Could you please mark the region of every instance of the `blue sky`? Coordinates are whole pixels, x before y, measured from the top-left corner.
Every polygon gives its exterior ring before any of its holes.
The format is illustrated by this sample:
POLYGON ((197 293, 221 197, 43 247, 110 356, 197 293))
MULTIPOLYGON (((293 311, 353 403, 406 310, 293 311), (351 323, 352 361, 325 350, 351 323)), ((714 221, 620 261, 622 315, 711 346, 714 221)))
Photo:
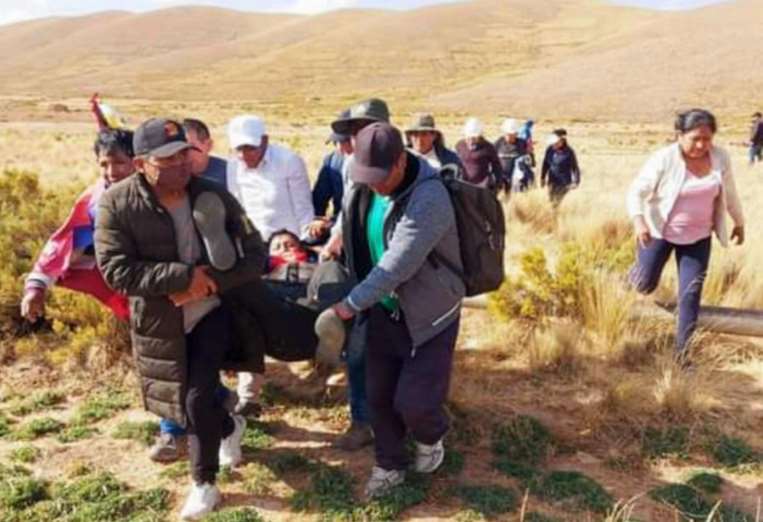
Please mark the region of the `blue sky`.
MULTIPOLYGON (((111 9, 129 9, 135 11, 142 11, 192 3, 225 7, 242 10, 263 11, 274 11, 310 14, 348 7, 368 7, 406 9, 458 0, 131 0, 128 5, 122 0, 0 0, 0 25, 35 18, 58 15, 76 15, 111 9)), ((610 0, 619 4, 662 9, 680 9, 715 3, 723 0, 610 0)))

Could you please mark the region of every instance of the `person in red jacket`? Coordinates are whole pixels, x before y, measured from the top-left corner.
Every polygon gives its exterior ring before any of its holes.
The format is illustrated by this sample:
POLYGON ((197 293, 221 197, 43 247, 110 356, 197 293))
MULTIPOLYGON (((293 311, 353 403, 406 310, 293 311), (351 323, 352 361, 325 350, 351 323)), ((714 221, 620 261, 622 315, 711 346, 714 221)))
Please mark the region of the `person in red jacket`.
POLYGON ((95 212, 100 197, 109 186, 131 175, 134 171, 133 163, 132 132, 120 129, 104 129, 99 132, 94 145, 94 150, 102 176, 78 197, 70 214, 62 225, 48 240, 26 280, 21 305, 21 316, 35 323, 44 313, 47 291, 54 285, 85 293, 97 299, 111 310, 118 319, 128 321, 129 313, 126 297, 112 290, 105 282, 95 264, 93 236, 95 225, 95 212))

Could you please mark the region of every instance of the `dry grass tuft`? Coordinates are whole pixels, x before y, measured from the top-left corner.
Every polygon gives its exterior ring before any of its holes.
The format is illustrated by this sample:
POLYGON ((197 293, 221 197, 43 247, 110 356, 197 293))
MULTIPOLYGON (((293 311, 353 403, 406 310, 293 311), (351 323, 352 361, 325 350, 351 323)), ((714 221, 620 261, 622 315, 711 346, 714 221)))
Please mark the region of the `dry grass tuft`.
POLYGON ((690 371, 681 368, 671 359, 658 362, 652 392, 660 413, 669 419, 677 421, 686 421, 697 418, 708 411, 712 404, 711 399, 714 395, 712 383, 708 369, 699 367, 690 371))
POLYGON ((635 300, 635 294, 628 290, 621 277, 610 272, 599 270, 593 273, 589 283, 581 289, 581 298, 580 302, 582 315, 581 319, 586 328, 595 334, 604 353, 611 353, 626 334, 630 319, 630 309, 635 300))
POLYGON ((513 195, 509 204, 509 219, 515 219, 525 225, 533 232, 540 233, 550 234, 555 231, 557 224, 557 214, 550 205, 545 191, 539 190, 533 190, 528 192, 513 195))
POLYGON ((579 325, 572 323, 561 323, 536 331, 529 345, 529 366, 532 371, 543 371, 566 376, 573 376, 580 373, 584 367, 583 354, 586 350, 588 343, 583 330, 579 325))

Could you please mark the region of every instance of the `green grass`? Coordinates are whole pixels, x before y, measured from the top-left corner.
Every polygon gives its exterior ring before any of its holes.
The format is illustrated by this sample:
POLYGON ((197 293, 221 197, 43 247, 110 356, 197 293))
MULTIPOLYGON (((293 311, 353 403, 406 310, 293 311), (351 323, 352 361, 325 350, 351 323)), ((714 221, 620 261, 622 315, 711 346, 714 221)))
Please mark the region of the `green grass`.
POLYGON ((327 517, 339 517, 346 516, 353 511, 355 506, 352 489, 354 480, 347 472, 342 469, 323 464, 319 464, 317 469, 313 472, 310 485, 308 489, 297 493, 293 496, 290 502, 293 508, 298 511, 316 510, 322 513, 327 517))
POLYGON ((527 513, 524 519, 525 522, 562 522, 560 519, 553 517, 537 512, 531 512, 527 513))
POLYGON ((159 474, 160 478, 173 481, 189 476, 190 472, 189 462, 186 460, 179 461, 166 465, 159 474))
POLYGON ((644 432, 642 440, 642 453, 651 458, 657 458, 669 455, 676 455, 683 458, 687 456, 689 444, 689 432, 688 428, 681 426, 671 426, 661 429, 648 427, 644 432))
POLYGON ((520 462, 513 461, 506 457, 502 456, 496 459, 493 463, 495 469, 512 478, 518 479, 524 488, 528 487, 542 474, 539 470, 533 466, 527 465, 520 462))
POLYGON ((602 486, 592 479, 577 471, 554 471, 537 480, 532 491, 545 500, 562 503, 574 509, 592 511, 602 513, 610 509, 613 503, 613 498, 602 486))
POLYGON ((465 460, 462 453, 453 449, 446 449, 444 459, 439 472, 443 473, 449 476, 454 476, 459 474, 463 471, 465 464, 465 460))
POLYGON ((14 466, 8 467, 0 464, 0 513, 7 512, 21 511, 37 502, 48 498, 48 491, 47 484, 43 481, 31 477, 29 471, 20 466, 14 466))
POLYGON ((263 464, 256 462, 251 462, 239 470, 242 480, 244 489, 249 493, 255 495, 264 495, 272 492, 271 485, 278 480, 272 469, 263 464))
POLYGON ((548 429, 535 418, 528 416, 519 416, 507 423, 498 426, 494 431, 492 439, 492 445, 493 451, 496 455, 505 457, 511 461, 524 463, 533 466, 541 464, 547 456, 551 448, 553 441, 551 434, 548 429))
POLYGON ((307 472, 313 470, 315 466, 314 462, 301 454, 294 451, 286 451, 284 452, 275 454, 269 457, 267 463, 268 467, 277 475, 302 471, 307 472))
POLYGON ((687 485, 694 487, 696 489, 705 493, 715 495, 720 493, 723 482, 722 477, 715 473, 701 472, 693 476, 687 481, 687 485))
POLYGON ((242 452, 250 454, 271 447, 274 441, 273 437, 269 434, 267 425, 261 422, 248 421, 246 429, 241 444, 242 452))
POLYGON ((690 520, 705 520, 712 510, 713 506, 700 492, 690 486, 679 484, 671 484, 653 489, 649 492, 649 496, 654 500, 671 506, 675 508, 684 516, 690 520))
POLYGON ((10 420, 1 413, 0 414, 0 439, 10 434, 11 432, 10 420))
POLYGON ((89 438, 100 432, 97 428, 80 425, 73 425, 64 429, 57 435, 56 439, 62 443, 70 443, 89 438))
POLYGON ((235 509, 227 509, 216 512, 204 518, 204 522, 265 522, 265 520, 254 508, 239 508, 235 509))
POLYGON ((154 421, 145 421, 141 422, 125 421, 118 424, 112 432, 112 437, 116 439, 137 441, 147 447, 151 445, 156 435, 159 431, 159 424, 154 421))
POLYGON ((731 468, 746 464, 756 463, 761 461, 761 456, 752 449, 747 442, 740 438, 731 437, 723 434, 708 443, 708 449, 712 457, 721 465, 731 468))
POLYGON ((518 499, 516 494, 513 490, 499 486, 476 486, 462 485, 455 488, 454 493, 462 499, 467 506, 485 516, 490 517, 516 510, 518 506, 518 499))
POLYGON ((364 507, 356 511, 356 517, 362 520, 385 521, 393 521, 400 520, 401 514, 406 510, 425 501, 431 486, 431 476, 410 472, 406 473, 406 479, 404 483, 394 488, 384 497, 371 501, 364 507))
POLYGON ((131 402, 129 395, 126 392, 118 390, 108 390, 89 397, 78 409, 72 424, 88 425, 111 417, 119 411, 126 409, 130 406, 131 402))
POLYGON ((20 402, 12 407, 10 411, 11 414, 17 416, 24 416, 50 408, 59 404, 65 400, 65 395, 59 392, 51 391, 46 391, 41 393, 36 394, 29 398, 20 402))
POLYGON ((46 435, 60 432, 66 426, 63 422, 47 417, 35 419, 23 425, 13 433, 13 438, 17 440, 34 440, 46 435))
POLYGON ((39 449, 31 445, 27 445, 15 449, 10 453, 9 457, 11 461, 23 463, 32 463, 36 461, 39 457, 41 453, 39 449))

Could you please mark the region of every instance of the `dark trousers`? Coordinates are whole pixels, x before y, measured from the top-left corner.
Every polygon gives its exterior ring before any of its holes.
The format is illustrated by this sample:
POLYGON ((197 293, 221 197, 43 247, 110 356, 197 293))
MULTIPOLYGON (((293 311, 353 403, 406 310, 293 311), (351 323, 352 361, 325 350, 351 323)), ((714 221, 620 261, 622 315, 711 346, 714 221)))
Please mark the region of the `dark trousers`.
POLYGON ((188 364, 186 404, 186 410, 188 417, 188 440, 192 477, 196 483, 214 483, 219 467, 218 454, 221 440, 232 434, 234 427, 233 420, 217 398, 217 391, 220 386, 220 371, 227 352, 231 349, 231 322, 230 313, 226 307, 220 306, 205 316, 186 337, 188 364))
POLYGON ((707 237, 695 243, 687 245, 674 244, 662 239, 653 238, 645 249, 639 246, 637 254, 637 261, 630 273, 630 280, 639 292, 647 294, 653 292, 658 285, 664 267, 673 251, 675 251, 679 282, 678 293, 678 316, 676 342, 677 355, 683 355, 689 341, 696 328, 700 305, 702 290, 707 271, 711 250, 711 238, 707 237))
POLYGON ((356 423, 369 423, 370 419, 366 388, 366 368, 367 318, 359 317, 357 321, 348 331, 348 339, 345 346, 344 354, 347 368, 348 388, 348 400, 350 408, 351 422, 356 423))
POLYGON ((410 431, 415 441, 429 445, 434 444, 444 436, 449 427, 449 419, 443 407, 448 394, 454 349, 459 327, 459 320, 454 321, 447 329, 413 351, 413 345, 404 321, 394 321, 383 308, 377 305, 369 311, 368 337, 366 363, 366 386, 375 441, 376 464, 387 470, 406 468, 408 463, 405 444, 406 431, 410 431))

